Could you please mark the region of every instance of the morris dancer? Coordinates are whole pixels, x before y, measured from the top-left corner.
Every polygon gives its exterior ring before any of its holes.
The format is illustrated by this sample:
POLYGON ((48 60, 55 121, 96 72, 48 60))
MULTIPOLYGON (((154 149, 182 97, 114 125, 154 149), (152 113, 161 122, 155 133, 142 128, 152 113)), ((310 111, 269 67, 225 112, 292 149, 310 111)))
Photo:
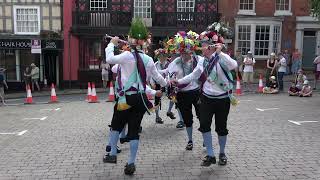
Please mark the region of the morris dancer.
MULTIPOLYGON (((196 40, 197 34, 191 31, 187 32, 189 33, 183 32, 178 32, 174 39, 169 40, 168 45, 172 44, 174 46, 170 49, 181 55, 175 59, 169 66, 168 70, 169 74, 173 74, 176 78, 180 79, 186 76, 192 72, 197 63, 194 58, 198 59, 199 57, 193 55, 196 49, 198 44, 196 40)), ((192 136, 193 126, 192 128, 193 122, 192 105, 194 106, 196 113, 197 117, 199 117, 199 110, 198 106, 199 94, 199 86, 196 79, 180 86, 178 86, 178 92, 176 96, 178 109, 180 110, 186 129, 188 138, 188 142, 185 150, 193 150, 193 141, 192 136)))
MULTIPOLYGON (((167 59, 168 57, 167 58, 168 53, 163 49, 159 49, 155 51, 156 58, 159 60, 155 63, 155 65, 159 73, 163 75, 163 77, 166 77, 166 70, 168 67, 170 63, 167 59)), ((161 98, 157 97, 155 97, 155 100, 154 105, 157 107, 155 111, 156 113, 156 123, 163 124, 163 120, 162 119, 159 115, 159 111, 161 107, 161 98)), ((169 102, 169 106, 167 112, 167 116, 171 118, 172 119, 176 119, 176 118, 172 112, 172 107, 173 109, 174 102, 170 100, 169 102)), ((165 87, 161 88, 160 84, 155 83, 155 90, 162 90, 163 92, 165 91, 165 87)))
POLYGON ((201 81, 202 91, 200 98, 200 126, 199 131, 202 132, 204 143, 207 150, 207 155, 201 163, 202 166, 209 166, 216 163, 216 159, 214 155, 212 144, 211 126, 213 115, 215 115, 215 130, 218 135, 220 149, 219 158, 219 165, 227 165, 227 158, 225 154, 225 146, 226 144, 228 131, 227 126, 227 122, 230 106, 230 102, 233 103, 234 101, 232 94, 233 81, 230 71, 237 68, 237 62, 228 55, 222 52, 221 53, 222 45, 219 43, 223 43, 223 37, 215 32, 208 30, 199 35, 202 43, 202 52, 205 59, 200 58, 196 67, 192 73, 177 81, 177 84, 184 84, 192 82, 199 79, 201 81))
MULTIPOLYGON (((117 163, 117 150, 116 145, 119 138, 119 132, 121 132, 125 124, 128 124, 128 138, 130 141, 130 153, 128 161, 123 172, 128 175, 132 175, 136 171, 135 161, 139 143, 139 132, 141 121, 146 111, 153 106, 145 94, 146 86, 147 76, 152 76, 161 86, 165 86, 168 84, 165 80, 157 71, 154 65, 152 58, 147 55, 142 51, 137 49, 144 49, 145 42, 148 37, 148 32, 143 22, 139 19, 134 19, 131 25, 128 39, 132 47, 132 52, 126 51, 118 55, 114 55, 114 47, 118 44, 119 38, 117 37, 113 37, 105 50, 106 54, 106 61, 111 64, 119 64, 121 69, 116 82, 117 110, 119 110, 119 114, 123 114, 122 118, 116 118, 112 119, 111 146, 111 153, 105 158, 107 163, 117 163)), ((162 94, 159 90, 156 95, 161 98, 162 94)))

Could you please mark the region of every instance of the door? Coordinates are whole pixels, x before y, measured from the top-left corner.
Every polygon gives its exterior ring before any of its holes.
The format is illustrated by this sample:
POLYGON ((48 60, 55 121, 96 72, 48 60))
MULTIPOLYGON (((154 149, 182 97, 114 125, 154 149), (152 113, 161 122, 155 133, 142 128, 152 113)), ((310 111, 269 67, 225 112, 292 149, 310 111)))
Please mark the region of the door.
POLYGON ((52 52, 45 52, 44 55, 44 77, 45 79, 46 77, 48 86, 51 86, 52 83, 57 84, 57 59, 58 53, 52 52))
POLYGON ((315 59, 316 53, 316 32, 314 31, 306 31, 304 32, 303 47, 303 52, 302 63, 302 67, 308 69, 313 68, 313 60, 315 59))

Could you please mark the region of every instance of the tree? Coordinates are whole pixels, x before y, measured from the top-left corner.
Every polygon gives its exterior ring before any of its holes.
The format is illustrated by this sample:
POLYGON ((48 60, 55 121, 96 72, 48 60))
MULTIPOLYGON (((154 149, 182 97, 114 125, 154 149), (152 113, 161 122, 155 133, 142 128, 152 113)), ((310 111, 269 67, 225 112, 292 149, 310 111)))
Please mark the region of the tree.
POLYGON ((311 5, 311 9, 312 15, 316 17, 320 20, 320 0, 310 0, 311 5))

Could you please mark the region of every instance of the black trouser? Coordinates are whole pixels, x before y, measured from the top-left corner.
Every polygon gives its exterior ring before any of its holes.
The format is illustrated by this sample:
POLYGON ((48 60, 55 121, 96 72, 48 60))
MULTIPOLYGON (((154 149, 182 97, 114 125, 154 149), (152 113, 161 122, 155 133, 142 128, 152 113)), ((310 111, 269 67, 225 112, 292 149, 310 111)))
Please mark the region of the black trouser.
MULTIPOLYGON (((125 125, 126 124, 128 124, 128 129, 127 138, 130 140, 134 140, 139 139, 139 131, 141 123, 141 122, 146 111, 146 109, 143 102, 141 97, 140 94, 136 94, 132 95, 127 95, 126 98, 127 104, 131 106, 132 107, 126 110, 120 111, 119 112, 116 108, 117 106, 117 102, 114 108, 114 113, 111 124, 112 130, 118 131, 121 132, 125 125)), ((143 95, 144 99, 148 99, 144 93, 143 95)))
POLYGON ((230 108, 230 101, 229 97, 228 97, 221 99, 217 99, 209 98, 203 95, 200 96, 201 101, 200 106, 200 126, 199 130, 203 133, 205 133, 211 131, 211 127, 213 115, 215 115, 215 130, 219 136, 224 136, 228 134, 227 123, 228 116, 230 108))
POLYGON ((199 103, 198 105, 199 98, 199 94, 200 94, 199 90, 191 90, 193 91, 178 92, 177 95, 177 106, 179 109, 181 113, 184 123, 186 126, 187 127, 191 127, 193 123, 192 105, 194 106, 196 113, 196 115, 199 119, 199 103))
MULTIPOLYGON (((155 106, 159 105, 161 101, 161 98, 156 96, 155 98, 154 105, 155 106)), ((158 84, 155 85, 155 90, 162 90, 163 93, 165 91, 165 87, 162 87, 158 84)))

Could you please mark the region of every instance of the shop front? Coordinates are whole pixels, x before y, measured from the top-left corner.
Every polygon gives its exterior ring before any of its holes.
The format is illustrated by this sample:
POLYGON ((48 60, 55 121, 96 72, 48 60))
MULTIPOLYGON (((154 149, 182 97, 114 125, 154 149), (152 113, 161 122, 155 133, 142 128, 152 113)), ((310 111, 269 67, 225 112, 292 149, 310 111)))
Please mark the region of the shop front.
POLYGON ((43 87, 46 78, 47 84, 52 83, 59 84, 60 64, 62 49, 62 40, 50 40, 30 39, 20 39, 0 38, 0 67, 7 69, 5 74, 9 87, 10 85, 10 90, 24 90, 24 73, 27 67, 29 67, 33 62, 40 69, 40 73, 39 77, 40 83, 43 87), (32 40, 36 40, 38 42, 42 42, 38 49, 35 50, 31 42, 32 40))

